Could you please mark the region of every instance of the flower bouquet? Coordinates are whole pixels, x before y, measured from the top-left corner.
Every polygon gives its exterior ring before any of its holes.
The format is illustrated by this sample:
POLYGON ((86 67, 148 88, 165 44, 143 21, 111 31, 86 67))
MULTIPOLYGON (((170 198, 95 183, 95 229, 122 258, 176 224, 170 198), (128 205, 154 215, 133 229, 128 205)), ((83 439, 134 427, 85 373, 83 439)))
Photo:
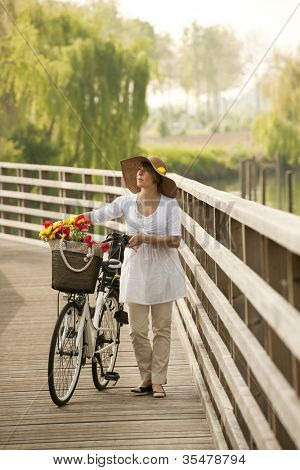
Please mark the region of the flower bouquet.
POLYGON ((52 288, 60 291, 72 293, 93 293, 95 289, 96 284, 102 262, 103 252, 100 245, 93 241, 91 235, 87 234, 89 228, 91 223, 83 214, 66 219, 54 222, 48 220, 44 222, 44 228, 39 232, 39 236, 43 241, 48 242, 52 251, 52 288))
POLYGON ((55 239, 62 239, 69 240, 86 243, 90 246, 96 244, 92 240, 91 235, 88 235, 87 232, 91 224, 90 220, 85 218, 82 214, 78 216, 74 216, 70 218, 54 222, 47 220, 44 223, 44 228, 40 231, 39 236, 43 241, 47 241, 55 239))

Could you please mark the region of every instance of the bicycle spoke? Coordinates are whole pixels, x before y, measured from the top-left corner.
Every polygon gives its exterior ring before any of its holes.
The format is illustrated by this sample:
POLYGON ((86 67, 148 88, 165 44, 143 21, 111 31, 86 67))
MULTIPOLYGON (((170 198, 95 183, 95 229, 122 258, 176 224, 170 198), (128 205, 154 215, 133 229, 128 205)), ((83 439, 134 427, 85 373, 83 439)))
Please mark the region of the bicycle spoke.
POLYGON ((118 310, 118 300, 115 294, 105 300, 105 304, 100 315, 100 322, 98 332, 98 339, 97 341, 95 357, 92 363, 93 380, 96 387, 101 390, 107 386, 108 381, 105 377, 105 373, 113 371, 115 364, 118 350, 119 342, 120 327, 119 324, 114 317, 115 312, 118 310))
POLYGON ((80 313, 73 301, 64 307, 57 322, 52 339, 49 357, 49 365, 48 369, 49 383, 49 388, 51 396, 54 402, 59 405, 65 404, 69 400, 75 389, 79 375, 81 366, 82 350, 82 337, 78 349, 76 349, 76 342, 80 320, 80 313))

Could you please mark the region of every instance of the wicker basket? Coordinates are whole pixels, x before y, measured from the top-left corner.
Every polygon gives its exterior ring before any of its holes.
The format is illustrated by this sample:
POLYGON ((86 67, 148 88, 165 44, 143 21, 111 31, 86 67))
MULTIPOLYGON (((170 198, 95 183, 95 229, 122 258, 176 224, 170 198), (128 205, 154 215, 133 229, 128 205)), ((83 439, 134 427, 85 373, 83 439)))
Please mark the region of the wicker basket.
POLYGON ((59 291, 71 293, 94 293, 100 268, 102 264, 103 254, 101 248, 97 245, 90 247, 86 244, 81 242, 69 241, 62 239, 49 240, 49 244, 52 251, 52 288, 59 291))

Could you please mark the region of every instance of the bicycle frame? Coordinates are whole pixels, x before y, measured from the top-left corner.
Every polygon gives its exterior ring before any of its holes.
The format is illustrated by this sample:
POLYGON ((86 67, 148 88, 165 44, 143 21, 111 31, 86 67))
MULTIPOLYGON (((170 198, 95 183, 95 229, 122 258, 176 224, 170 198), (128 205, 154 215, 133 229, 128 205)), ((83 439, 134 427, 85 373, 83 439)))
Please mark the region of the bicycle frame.
MULTIPOLYGON (((83 344, 86 349, 85 354, 87 358, 93 357, 96 352, 101 354, 102 351, 111 347, 111 343, 100 350, 96 351, 95 350, 98 328, 94 325, 98 325, 101 310, 109 293, 109 290, 106 294, 101 289, 98 293, 93 322, 90 314, 90 307, 88 295, 86 297, 83 310, 80 321, 77 338, 76 339, 76 349, 78 349, 82 335, 84 340, 83 344)), ((113 264, 107 266, 109 267, 117 269, 122 266, 122 262, 116 259, 111 258, 109 261, 113 264)))

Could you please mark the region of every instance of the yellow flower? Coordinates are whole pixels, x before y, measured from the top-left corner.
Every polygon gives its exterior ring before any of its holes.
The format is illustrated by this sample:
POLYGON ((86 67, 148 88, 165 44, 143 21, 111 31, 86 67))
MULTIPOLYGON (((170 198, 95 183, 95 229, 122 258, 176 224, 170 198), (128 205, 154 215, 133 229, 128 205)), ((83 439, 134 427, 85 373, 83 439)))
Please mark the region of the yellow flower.
POLYGON ((48 237, 46 236, 50 235, 50 234, 52 230, 52 226, 50 226, 47 228, 42 229, 39 233, 39 235, 42 239, 42 237, 48 237))
POLYGON ((47 241, 48 239, 48 234, 46 233, 46 229, 43 229, 43 230, 39 232, 39 236, 42 240, 47 241))
POLYGON ((166 169, 163 167, 158 167, 156 170, 160 173, 165 174, 166 173, 166 169))
POLYGON ((55 228, 62 224, 62 221, 61 220, 59 221, 54 222, 53 227, 55 228))
POLYGON ((55 228, 52 233, 54 233, 54 234, 59 230, 60 226, 59 226, 55 228))
POLYGON ((63 224, 66 225, 70 226, 74 224, 73 223, 77 216, 72 216, 72 217, 64 219, 63 224))

